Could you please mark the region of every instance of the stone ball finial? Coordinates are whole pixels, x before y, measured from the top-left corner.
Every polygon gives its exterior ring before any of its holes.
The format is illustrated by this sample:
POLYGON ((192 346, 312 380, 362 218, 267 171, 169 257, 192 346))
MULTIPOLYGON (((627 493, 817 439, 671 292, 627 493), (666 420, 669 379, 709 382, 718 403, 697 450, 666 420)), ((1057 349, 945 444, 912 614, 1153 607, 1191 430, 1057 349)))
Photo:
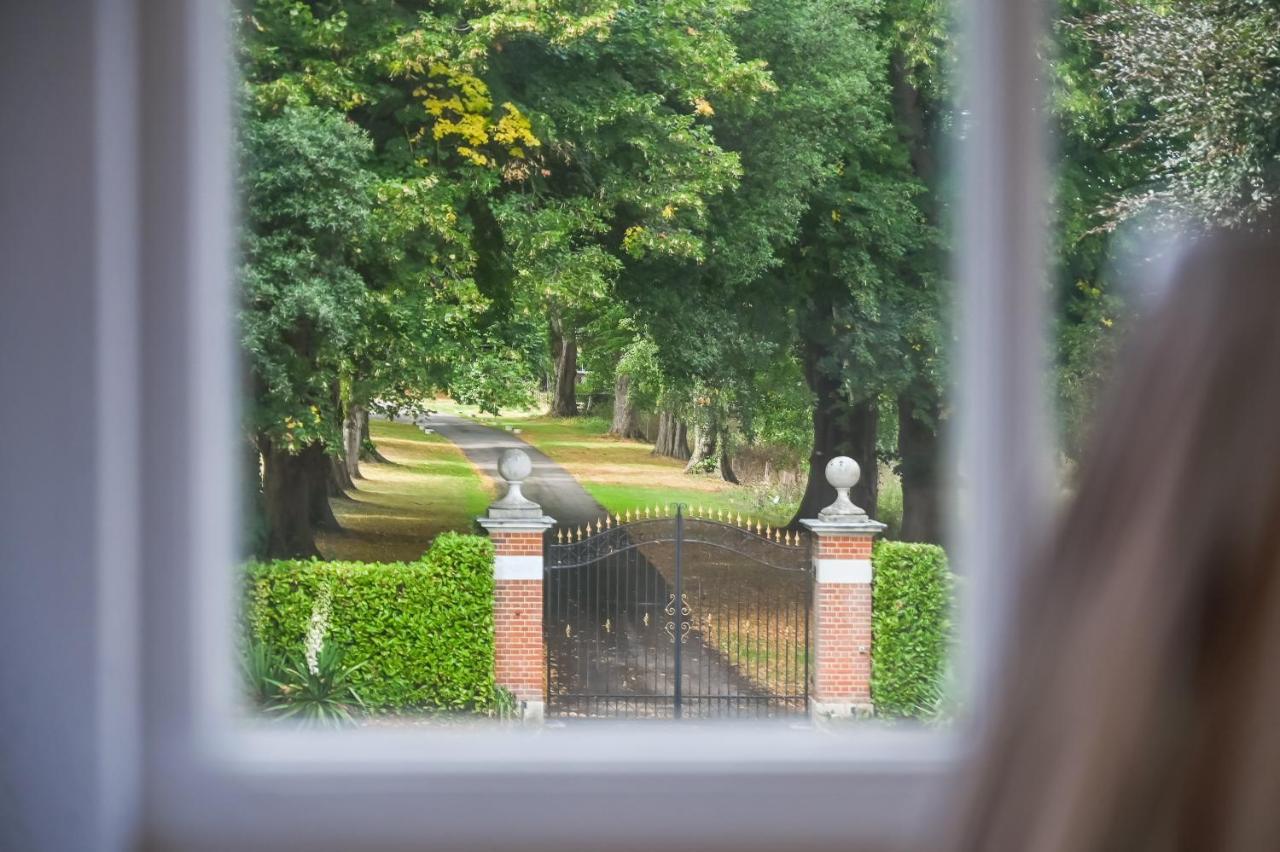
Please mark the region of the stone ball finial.
POLYGON ((857 484, 861 475, 860 467, 856 461, 847 456, 838 456, 828 462, 825 469, 825 475, 829 484, 836 489, 848 489, 857 484))
POLYGON ((507 482, 507 493, 489 507, 488 517, 492 519, 503 518, 524 518, 541 517, 542 513, 539 505, 525 497, 522 492, 522 483, 532 473, 532 463, 526 452, 518 448, 509 448, 502 452, 497 463, 498 474, 507 482))
POLYGON ((848 495, 849 490, 859 481, 861 473, 860 468, 856 461, 846 456, 838 456, 829 461, 825 469, 826 478, 830 485, 835 488, 837 495, 835 502, 820 511, 819 520, 847 520, 866 518, 866 512, 851 502, 848 495))
POLYGON ((502 453, 498 462, 498 470, 501 476, 509 483, 519 483, 527 479, 532 470, 532 464, 528 455, 521 449, 512 448, 506 450, 502 453))

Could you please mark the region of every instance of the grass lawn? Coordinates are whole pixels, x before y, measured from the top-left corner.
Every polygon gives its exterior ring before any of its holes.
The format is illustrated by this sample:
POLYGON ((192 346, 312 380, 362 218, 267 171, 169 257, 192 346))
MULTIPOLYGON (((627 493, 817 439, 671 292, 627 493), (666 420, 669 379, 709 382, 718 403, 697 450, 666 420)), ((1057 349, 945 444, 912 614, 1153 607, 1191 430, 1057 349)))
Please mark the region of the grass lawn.
POLYGON ((419 558, 440 531, 472 531, 474 517, 481 514, 493 499, 494 489, 455 446, 435 434, 423 434, 413 425, 374 420, 370 423, 371 437, 389 464, 364 462, 359 466, 363 475, 349 499, 334 499, 331 506, 344 530, 340 533, 317 533, 317 545, 326 559, 366 561, 407 561, 419 558))
POLYGON ((597 501, 612 513, 677 502, 740 514, 777 526, 790 520, 796 504, 784 501, 776 502, 764 489, 730 484, 713 475, 684 475, 682 461, 652 455, 650 444, 607 436, 609 422, 598 417, 554 418, 529 412, 519 412, 498 417, 481 414, 475 409, 440 399, 431 405, 436 410, 468 416, 485 425, 520 430, 519 436, 565 467, 597 501))

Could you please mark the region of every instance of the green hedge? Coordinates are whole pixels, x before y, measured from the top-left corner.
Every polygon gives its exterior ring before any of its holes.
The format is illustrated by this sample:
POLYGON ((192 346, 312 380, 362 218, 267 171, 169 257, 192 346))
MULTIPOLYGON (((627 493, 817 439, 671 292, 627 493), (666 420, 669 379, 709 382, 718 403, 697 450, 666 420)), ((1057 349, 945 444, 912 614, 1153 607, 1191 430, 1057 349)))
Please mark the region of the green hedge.
POLYGON ((878 715, 894 717, 931 715, 935 712, 942 694, 950 647, 953 580, 943 548, 934 545, 881 540, 874 548, 874 587, 872 661, 872 698, 878 715))
POLYGON ((332 598, 326 640, 343 648, 349 664, 363 663, 353 676, 354 687, 370 710, 449 710, 488 709, 494 703, 493 548, 489 538, 447 532, 437 537, 426 555, 414 563, 377 563, 290 561, 251 564, 247 567, 245 615, 249 635, 283 654, 301 654, 316 600, 327 585, 332 598))

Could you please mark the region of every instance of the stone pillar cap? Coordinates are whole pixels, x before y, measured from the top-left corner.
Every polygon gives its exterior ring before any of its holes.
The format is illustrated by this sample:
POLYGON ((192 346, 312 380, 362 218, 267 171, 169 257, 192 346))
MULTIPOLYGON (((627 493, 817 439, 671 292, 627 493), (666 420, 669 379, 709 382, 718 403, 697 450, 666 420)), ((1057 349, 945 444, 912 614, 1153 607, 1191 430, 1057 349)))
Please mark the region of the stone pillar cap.
POLYGON ((503 497, 491 504, 488 509, 486 518, 493 520, 540 520, 545 517, 539 504, 526 498, 522 492, 522 484, 532 471, 532 463, 527 453, 516 447, 504 451, 500 456, 497 467, 499 473, 507 484, 507 490, 503 497))
POLYGON ((545 515, 539 515, 535 517, 496 517, 481 516, 476 519, 477 523, 487 531, 492 532, 497 531, 514 533, 519 532, 543 532, 556 525, 556 519, 545 515))
POLYGON ((865 514, 859 518, 827 520, 819 519, 802 519, 798 522, 817 536, 830 535, 877 535, 888 527, 882 523, 869 518, 865 514))
POLYGON ((853 504, 849 497, 849 490, 860 480, 861 472, 858 462, 847 456, 837 456, 829 461, 825 469, 825 476, 828 482, 837 492, 836 500, 819 512, 817 520, 801 520, 801 524, 816 533, 876 533, 885 529, 885 525, 870 518, 865 510, 853 504))

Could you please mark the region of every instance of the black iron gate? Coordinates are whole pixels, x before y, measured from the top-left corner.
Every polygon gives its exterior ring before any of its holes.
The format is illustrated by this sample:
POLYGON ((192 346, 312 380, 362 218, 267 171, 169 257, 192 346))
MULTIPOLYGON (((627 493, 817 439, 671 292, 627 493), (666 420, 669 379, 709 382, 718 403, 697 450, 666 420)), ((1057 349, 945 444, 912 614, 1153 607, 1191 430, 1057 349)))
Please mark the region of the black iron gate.
POLYGON ((749 521, 675 507, 673 512, 659 508, 574 529, 557 528, 549 534, 545 560, 544 607, 549 715, 590 718, 777 717, 807 712, 810 652, 809 629, 811 566, 808 535, 780 531, 749 521))

